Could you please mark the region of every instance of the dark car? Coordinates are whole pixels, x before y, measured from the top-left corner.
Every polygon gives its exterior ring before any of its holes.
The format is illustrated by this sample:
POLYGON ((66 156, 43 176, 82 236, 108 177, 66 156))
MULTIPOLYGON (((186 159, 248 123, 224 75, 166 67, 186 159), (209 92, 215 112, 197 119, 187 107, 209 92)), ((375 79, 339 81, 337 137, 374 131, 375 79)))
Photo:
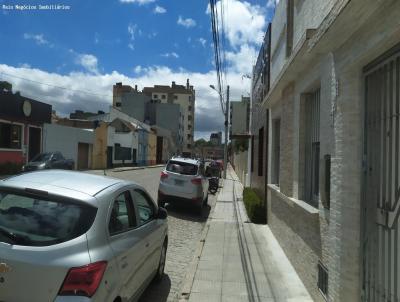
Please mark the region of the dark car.
POLYGON ((22 170, 26 172, 26 171, 30 171, 48 169, 65 169, 72 170, 74 167, 74 161, 71 159, 67 159, 59 152, 47 152, 45 153, 41 153, 35 156, 30 162, 23 166, 22 170))

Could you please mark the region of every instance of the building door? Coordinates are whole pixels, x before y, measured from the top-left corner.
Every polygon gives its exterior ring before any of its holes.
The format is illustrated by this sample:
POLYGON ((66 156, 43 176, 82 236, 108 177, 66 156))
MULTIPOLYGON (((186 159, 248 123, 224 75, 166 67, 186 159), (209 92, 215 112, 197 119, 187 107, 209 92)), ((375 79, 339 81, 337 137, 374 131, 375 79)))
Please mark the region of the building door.
POLYGON ((28 161, 31 161, 31 159, 41 152, 41 139, 42 141, 41 134, 41 128, 35 127, 29 127, 29 136, 28 145, 29 143, 28 150, 28 161))
POLYGON ((157 136, 156 156, 156 162, 157 164, 161 164, 162 163, 163 153, 163 137, 159 136, 157 136))
POLYGON ((85 143, 78 143, 78 156, 77 169, 80 170, 87 170, 89 167, 89 144, 85 143))
POLYGON ((113 148, 112 146, 108 146, 107 149, 107 168, 112 168, 113 166, 113 148))
POLYGON ((364 143, 362 226, 362 301, 400 301, 400 232, 399 228, 400 196, 400 108, 400 46, 378 60, 364 68, 365 90, 364 143))
POLYGON ((137 149, 133 148, 132 151, 132 161, 133 165, 137 165, 137 149))

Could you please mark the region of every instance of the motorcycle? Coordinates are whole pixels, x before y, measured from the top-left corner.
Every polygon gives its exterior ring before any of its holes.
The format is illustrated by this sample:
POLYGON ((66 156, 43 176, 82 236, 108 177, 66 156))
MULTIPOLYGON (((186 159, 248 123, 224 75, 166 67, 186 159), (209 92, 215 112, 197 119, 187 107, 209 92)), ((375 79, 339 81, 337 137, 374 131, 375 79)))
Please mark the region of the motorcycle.
POLYGON ((214 194, 218 191, 219 185, 219 178, 217 177, 210 177, 209 180, 209 184, 208 191, 213 194, 214 194))

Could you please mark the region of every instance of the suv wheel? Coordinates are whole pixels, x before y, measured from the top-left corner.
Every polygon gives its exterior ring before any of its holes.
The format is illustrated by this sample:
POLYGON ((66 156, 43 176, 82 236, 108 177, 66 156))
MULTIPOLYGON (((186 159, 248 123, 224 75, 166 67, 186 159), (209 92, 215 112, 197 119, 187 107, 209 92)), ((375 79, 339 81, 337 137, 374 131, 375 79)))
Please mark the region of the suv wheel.
POLYGON ((165 202, 158 200, 157 203, 159 207, 165 207, 165 202))

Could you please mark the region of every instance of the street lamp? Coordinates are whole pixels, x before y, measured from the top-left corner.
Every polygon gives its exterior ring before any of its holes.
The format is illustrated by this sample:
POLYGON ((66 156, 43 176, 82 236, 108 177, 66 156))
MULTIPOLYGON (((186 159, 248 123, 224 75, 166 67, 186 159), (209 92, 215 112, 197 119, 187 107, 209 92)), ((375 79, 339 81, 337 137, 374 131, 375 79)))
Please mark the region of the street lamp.
POLYGON ((227 92, 225 109, 222 107, 223 103, 223 96, 220 90, 221 89, 217 90, 214 85, 209 85, 209 87, 216 91, 219 95, 220 97, 220 101, 223 112, 225 116, 225 136, 224 155, 224 171, 223 176, 225 180, 226 178, 227 172, 226 174, 227 169, 228 151, 228 119, 229 99, 229 84, 227 87, 227 92))

